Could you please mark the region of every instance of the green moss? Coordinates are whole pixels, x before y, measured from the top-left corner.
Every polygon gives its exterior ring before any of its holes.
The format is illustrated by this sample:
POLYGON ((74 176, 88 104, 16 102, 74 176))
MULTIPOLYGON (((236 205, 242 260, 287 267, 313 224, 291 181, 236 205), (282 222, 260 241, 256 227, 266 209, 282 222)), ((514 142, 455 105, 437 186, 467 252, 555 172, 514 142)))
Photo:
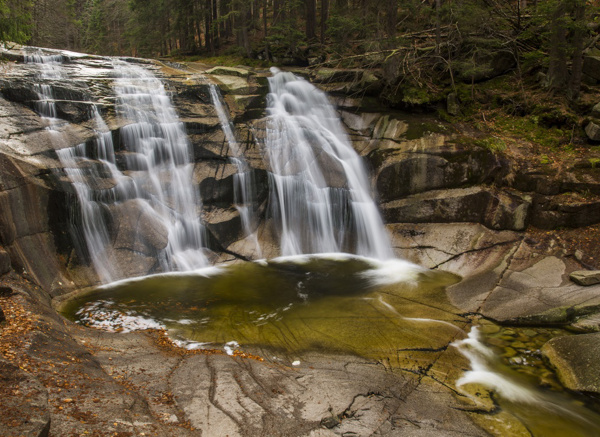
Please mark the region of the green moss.
POLYGON ((553 149, 558 147, 568 141, 570 133, 557 127, 548 128, 541 125, 539 117, 533 116, 517 117, 513 117, 505 115, 498 115, 495 119, 496 124, 502 131, 547 148, 553 149))
POLYGON ((492 136, 483 139, 475 140, 474 144, 494 152, 501 152, 506 150, 507 146, 506 142, 500 138, 492 136))
POLYGON ((421 138, 428 134, 432 133, 436 133, 445 134, 449 132, 449 128, 443 124, 434 122, 425 122, 419 123, 415 122, 411 122, 404 136, 408 140, 413 140, 421 138))
POLYGON ((408 86, 402 89, 402 102, 411 105, 425 105, 430 103, 435 102, 440 100, 440 96, 429 89, 425 88, 410 86, 408 86))

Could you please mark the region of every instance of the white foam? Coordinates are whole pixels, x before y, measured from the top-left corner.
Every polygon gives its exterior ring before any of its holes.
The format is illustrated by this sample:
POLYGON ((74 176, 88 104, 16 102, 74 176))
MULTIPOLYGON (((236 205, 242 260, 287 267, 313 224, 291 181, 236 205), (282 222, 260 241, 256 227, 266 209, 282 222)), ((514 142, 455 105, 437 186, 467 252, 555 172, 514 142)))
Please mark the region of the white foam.
POLYGON ((105 308, 101 306, 111 304, 111 301, 99 301, 90 305, 82 307, 77 313, 80 317, 80 321, 87 326, 111 332, 119 332, 126 333, 140 330, 155 329, 166 329, 164 325, 156 320, 138 315, 131 314, 105 308))
MULTIPOLYGON (((493 370, 490 364, 491 360, 495 359, 495 355, 493 351, 482 343, 480 339, 480 334, 478 328, 473 326, 467 338, 453 343, 452 346, 456 347, 470 362, 471 370, 467 371, 456 383, 456 387, 460 390, 466 384, 474 383, 482 385, 497 392, 502 397, 511 401, 531 404, 544 402, 542 396, 529 388, 521 385, 516 381, 511 378, 493 370)), ((468 397, 475 399, 472 395, 465 391, 461 390, 468 397)))
POLYGON ((230 356, 234 354, 235 350, 238 350, 240 347, 239 343, 235 341, 230 341, 225 344, 223 348, 227 354, 227 355, 231 355, 230 356))
POLYGON ((388 285, 401 282, 416 283, 418 279, 418 275, 426 270, 422 267, 404 260, 398 259, 392 259, 383 261, 369 258, 364 258, 373 268, 360 273, 360 276, 368 280, 373 285, 388 285))
POLYGON ((97 289, 102 289, 102 290, 115 288, 140 282, 153 278, 182 278, 187 277, 191 278, 196 277, 202 277, 207 278, 225 273, 227 267, 225 264, 220 266, 210 266, 190 271, 182 272, 175 272, 161 273, 142 276, 124 279, 112 282, 98 286, 97 289))

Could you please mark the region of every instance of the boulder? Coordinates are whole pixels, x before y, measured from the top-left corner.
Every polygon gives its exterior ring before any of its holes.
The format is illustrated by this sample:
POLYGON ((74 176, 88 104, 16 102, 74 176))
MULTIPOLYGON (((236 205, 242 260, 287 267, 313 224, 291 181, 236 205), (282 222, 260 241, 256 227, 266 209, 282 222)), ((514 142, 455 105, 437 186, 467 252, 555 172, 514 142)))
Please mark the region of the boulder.
POLYGON ((600 80, 600 57, 596 56, 585 56, 583 64, 583 68, 582 70, 585 75, 591 78, 596 80, 600 80))
POLYGON ((382 204, 382 214, 386 223, 442 223, 463 222, 480 223, 491 229, 502 230, 524 230, 528 224, 531 201, 528 197, 523 197, 491 188, 483 187, 473 187, 461 189, 439 190, 413 195, 404 199, 388 202, 382 204))
POLYGON ((592 333, 572 336, 557 337, 552 339, 543 346, 542 352, 545 357, 555 369, 559 379, 564 386, 571 390, 600 393, 600 333, 592 333))
POLYGON ((39 380, 30 373, 0 358, 0 380, 2 411, 0 415, 0 433, 4 435, 44 437, 49 435, 50 425, 50 409, 48 403, 48 392, 39 380))
POLYGON ((204 72, 207 74, 221 76, 234 76, 248 79, 252 73, 252 72, 246 69, 237 67, 226 67, 218 66, 204 72))
POLYGON ((253 94, 253 88, 249 85, 248 81, 244 78, 236 76, 214 75, 212 77, 219 86, 224 93, 239 95, 248 95, 253 94))
POLYGON ((11 262, 9 254, 7 252, 0 248, 0 276, 4 274, 9 272, 11 269, 11 262))
POLYGON ((453 116, 454 116, 458 115, 460 111, 460 107, 458 102, 458 98, 456 93, 449 93, 447 97, 446 107, 447 113, 453 116))
MULTIPOLYGON (((358 82, 362 79, 363 75, 363 70, 353 69, 355 70, 337 69, 319 69, 313 73, 312 78, 314 83, 323 83, 346 82, 358 82)), ((367 78, 367 83, 370 83, 371 78, 367 78)))
POLYGON ((382 139, 397 140, 401 139, 404 134, 408 131, 409 126, 405 121, 396 119, 386 115, 379 119, 374 129, 373 134, 373 139, 382 139))
POLYGON ((583 270, 579 270, 581 271, 576 271, 572 272, 569 276, 571 280, 579 285, 584 286, 588 286, 598 284, 600 283, 600 270, 589 271, 583 270))
POLYGON ((561 227, 575 228, 600 223, 600 201, 568 201, 568 199, 562 199, 558 196, 543 196, 537 195, 533 197, 534 202, 532 207, 531 222, 532 225, 542 229, 555 229, 561 227))
POLYGON ((593 106, 591 113, 593 115, 591 116, 600 117, 600 102, 593 106))
POLYGON ((484 182, 489 179, 498 167, 497 161, 490 151, 483 149, 471 150, 455 146, 444 146, 442 141, 439 147, 431 143, 427 149, 423 148, 422 153, 398 151, 391 151, 386 153, 382 163, 373 162, 374 166, 381 168, 376 175, 376 186, 381 198, 384 202, 401 198, 411 194, 447 188, 459 188, 484 182))
POLYGON ((240 239, 243 233, 241 217, 237 209, 233 207, 222 208, 218 207, 211 207, 206 209, 203 214, 203 219, 209 232, 216 240, 213 244, 219 245, 225 247, 240 239))
POLYGON ((194 164, 194 181, 198 184, 201 197, 204 204, 232 204, 234 200, 234 178, 238 171, 237 167, 230 163, 215 161, 205 161, 194 164))
POLYGON ((592 121, 587 124, 585 128, 585 130, 586 134, 590 140, 595 141, 600 141, 600 125, 592 121))
POLYGON ((159 251, 165 248, 168 242, 168 230, 159 218, 157 218, 154 211, 142 200, 131 200, 110 206, 113 214, 114 240, 113 246, 117 249, 124 249, 150 256, 154 256, 159 251))

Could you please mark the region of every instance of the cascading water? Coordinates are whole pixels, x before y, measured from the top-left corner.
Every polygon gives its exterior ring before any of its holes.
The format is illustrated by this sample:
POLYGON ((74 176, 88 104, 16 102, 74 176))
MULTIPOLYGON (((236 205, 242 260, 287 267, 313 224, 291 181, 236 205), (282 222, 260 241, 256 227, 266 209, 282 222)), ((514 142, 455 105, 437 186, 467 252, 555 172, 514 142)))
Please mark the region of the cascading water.
POLYGON ((559 392, 545 391, 533 385, 529 379, 525 378, 501 363, 497 354, 483 342, 483 338, 477 327, 473 327, 466 339, 455 341, 452 345, 458 349, 461 354, 469 360, 471 368, 456 383, 457 390, 478 403, 478 398, 465 388, 470 384, 474 384, 485 387, 497 393, 495 400, 500 406, 515 415, 523 423, 527 426, 527 432, 534 436, 597 436, 600 432, 600 425, 596 414, 559 392))
POLYGON ((368 178, 361 159, 351 146, 337 114, 324 93, 308 82, 293 75, 273 68, 273 77, 269 79, 270 91, 268 98, 268 119, 265 147, 270 167, 271 196, 270 200, 271 212, 279 228, 282 255, 296 255, 306 253, 349 252, 381 259, 393 258, 393 251, 378 210, 370 194, 368 178))
MULTIPOLYGON (((130 247, 138 251, 145 243, 139 231, 139 227, 152 228, 155 236, 153 243, 162 271, 187 271, 206 266, 207 262, 204 252, 204 229, 199 219, 200 200, 192 181, 193 164, 190 158, 190 145, 182 124, 179 120, 161 81, 144 69, 116 60, 114 68, 117 113, 128 123, 121 129, 120 138, 125 158, 118 166, 111 133, 94 104, 92 106, 96 137, 92 143, 57 150, 58 156, 79 200, 82 232, 88 253, 101 280, 106 283, 129 276, 115 255, 108 224, 105 218, 106 213, 119 216, 119 221, 130 247)), ((55 137, 58 122, 50 84, 41 84, 38 93, 40 100, 36 107, 41 115, 50 120, 49 129, 55 137)), ((61 68, 62 57, 55 56, 47 57, 37 55, 27 58, 28 63, 40 64, 40 79, 66 79, 61 68)))
POLYGON ((145 69, 122 62, 115 62, 115 90, 118 98, 117 111, 125 119, 131 123, 121 129, 121 140, 128 152, 126 156, 127 168, 133 183, 128 194, 130 198, 144 199, 168 230, 168 244, 164 252, 167 270, 187 271, 206 266, 208 261, 203 253, 204 229, 199 218, 201 207, 201 201, 196 188, 192 182, 193 165, 189 140, 161 81, 145 69))
POLYGON ((24 57, 26 63, 39 65, 39 75, 40 83, 35 84, 35 90, 39 98, 34 104, 35 109, 42 117, 48 121, 48 126, 47 130, 50 132, 52 140, 59 134, 58 129, 64 123, 57 118, 57 110, 53 91, 51 85, 47 83, 41 83, 41 81, 59 80, 64 78, 62 64, 68 59, 62 55, 44 55, 40 52, 33 54, 26 54, 24 57))
POLYGON ((234 176, 234 200, 235 206, 239 213, 241 218, 244 235, 252 241, 255 247, 257 256, 261 257, 261 250, 256 231, 257 227, 257 219, 253 204, 254 196, 253 196, 255 184, 254 185, 253 174, 245 159, 239 144, 235 136, 232 124, 225 110, 220 94, 215 85, 210 85, 210 92, 212 101, 215 108, 223 131, 228 142, 229 147, 235 157, 229 158, 237 168, 237 172, 234 176))

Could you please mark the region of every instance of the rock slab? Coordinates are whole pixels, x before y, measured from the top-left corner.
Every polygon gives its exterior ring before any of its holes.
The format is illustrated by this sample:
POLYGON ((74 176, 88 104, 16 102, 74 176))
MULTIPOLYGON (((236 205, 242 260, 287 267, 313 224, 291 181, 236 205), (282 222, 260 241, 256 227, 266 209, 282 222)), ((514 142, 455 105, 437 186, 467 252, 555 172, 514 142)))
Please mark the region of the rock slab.
POLYGON ((0 275, 2 275, 9 272, 11 268, 11 263, 10 258, 7 252, 2 249, 0 249, 0 275))
POLYGON ((588 286, 598 284, 600 283, 600 270, 589 271, 583 270, 579 270, 581 271, 576 271, 572 272, 569 276, 571 280, 579 285, 584 286, 588 286))
POLYGON ((554 338, 544 345, 542 352, 556 370, 561 383, 571 390, 600 393, 600 333, 575 335, 554 338))

